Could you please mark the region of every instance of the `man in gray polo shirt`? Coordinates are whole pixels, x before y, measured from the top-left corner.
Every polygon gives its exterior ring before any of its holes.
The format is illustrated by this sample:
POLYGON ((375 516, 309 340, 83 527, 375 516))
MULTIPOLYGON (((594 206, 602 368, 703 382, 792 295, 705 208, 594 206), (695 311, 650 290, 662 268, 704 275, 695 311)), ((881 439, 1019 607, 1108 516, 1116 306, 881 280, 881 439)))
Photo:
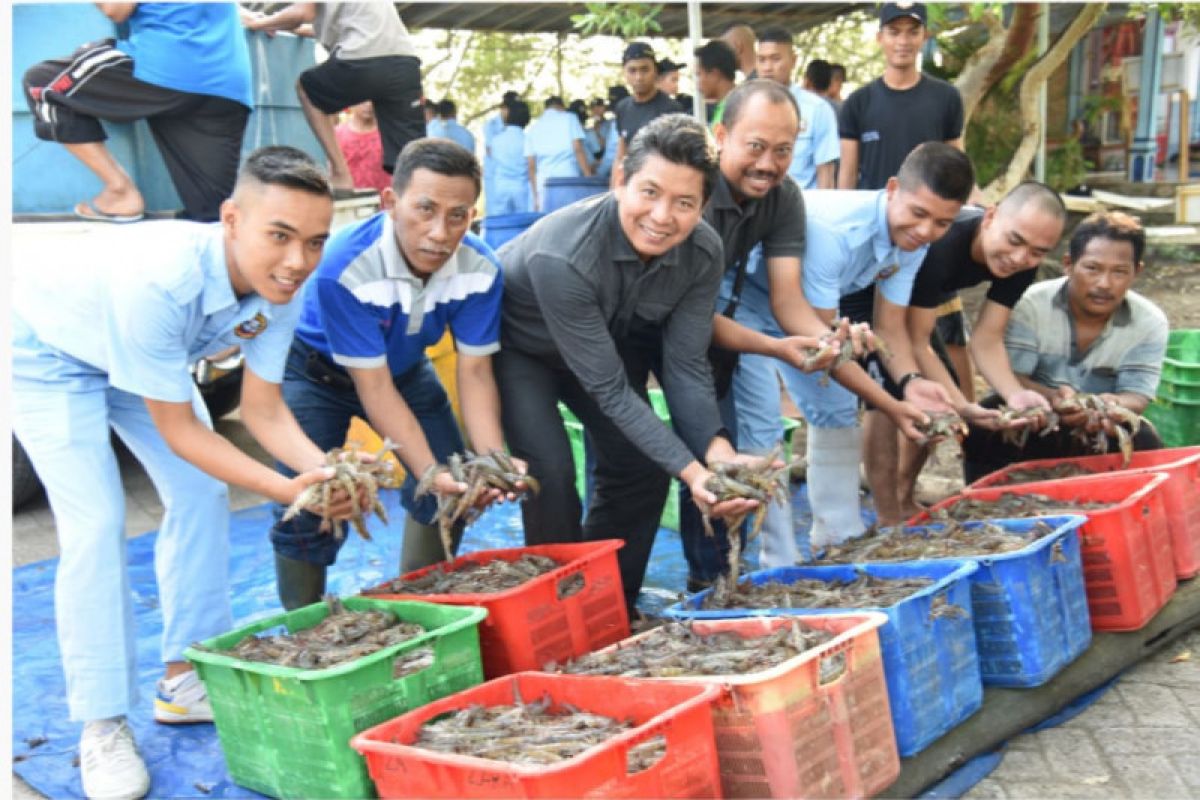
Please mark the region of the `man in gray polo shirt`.
MULTIPOLYGON (((1038 392, 1052 402, 1080 393, 1094 393, 1139 415, 1155 396, 1169 333, 1168 319, 1159 308, 1131 288, 1143 268, 1144 231, 1137 219, 1117 211, 1090 215, 1074 230, 1064 262, 1064 277, 1033 285, 1015 306, 1005 334, 1005 345, 1015 374, 1024 387, 1038 392)), ((1029 437, 1022 448, 1003 442, 999 433, 974 428, 964 443, 964 474, 968 483, 1016 461, 1089 454, 1069 434, 1085 420, 1081 414, 1063 415, 1058 433, 1029 437)), ((1163 445, 1153 428, 1144 424, 1134 438, 1134 449, 1157 449, 1163 445)), ((1000 399, 993 397, 982 402, 985 407, 998 407, 1000 399)))
POLYGON ((616 190, 551 213, 498 252, 505 274, 500 351, 494 363, 502 401, 502 422, 508 446, 541 481, 541 492, 522 505, 526 545, 612 538, 626 541, 618 556, 628 611, 633 614, 671 476, 681 477, 698 503, 715 516, 743 513, 758 506, 750 500, 720 502, 704 485, 712 474, 705 463, 751 459, 737 455, 721 422, 707 359, 716 296, 723 269, 721 240, 700 215, 717 175, 716 157, 703 125, 685 115, 675 114, 654 119, 635 137, 624 160, 615 164, 616 190), (560 400, 580 418, 596 456, 595 487, 585 520, 575 487, 571 449, 556 407, 560 400), (661 423, 648 403, 646 383, 654 364, 679 436, 661 423))

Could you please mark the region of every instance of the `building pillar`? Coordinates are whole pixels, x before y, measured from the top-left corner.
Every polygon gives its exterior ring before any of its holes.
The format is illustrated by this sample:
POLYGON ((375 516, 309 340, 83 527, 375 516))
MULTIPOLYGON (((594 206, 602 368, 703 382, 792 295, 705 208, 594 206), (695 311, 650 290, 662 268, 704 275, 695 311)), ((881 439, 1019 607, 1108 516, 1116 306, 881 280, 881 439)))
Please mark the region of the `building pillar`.
POLYGON ((1140 66, 1137 115, 1133 140, 1129 154, 1129 180, 1136 182, 1152 182, 1155 177, 1155 159, 1157 152, 1157 142, 1155 136, 1155 111, 1161 76, 1161 61, 1163 38, 1163 26, 1161 18, 1156 10, 1149 10, 1146 15, 1140 66))

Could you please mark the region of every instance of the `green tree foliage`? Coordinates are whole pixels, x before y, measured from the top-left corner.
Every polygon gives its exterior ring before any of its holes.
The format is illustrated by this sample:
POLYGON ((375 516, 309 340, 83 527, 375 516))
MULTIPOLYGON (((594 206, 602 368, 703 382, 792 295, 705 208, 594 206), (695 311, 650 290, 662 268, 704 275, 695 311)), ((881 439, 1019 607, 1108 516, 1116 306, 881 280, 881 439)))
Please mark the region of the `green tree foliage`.
POLYGON ((595 34, 611 34, 627 39, 645 36, 662 30, 656 19, 663 9, 663 5, 649 5, 641 3, 614 3, 594 2, 585 4, 586 13, 571 16, 572 23, 577 31, 584 36, 595 34))
POLYGON ((794 39, 797 50, 798 69, 802 70, 809 61, 819 58, 832 63, 840 63, 846 67, 847 82, 855 86, 863 85, 880 76, 884 68, 884 61, 874 38, 878 25, 876 13, 873 7, 869 10, 855 11, 841 16, 797 34, 794 39))

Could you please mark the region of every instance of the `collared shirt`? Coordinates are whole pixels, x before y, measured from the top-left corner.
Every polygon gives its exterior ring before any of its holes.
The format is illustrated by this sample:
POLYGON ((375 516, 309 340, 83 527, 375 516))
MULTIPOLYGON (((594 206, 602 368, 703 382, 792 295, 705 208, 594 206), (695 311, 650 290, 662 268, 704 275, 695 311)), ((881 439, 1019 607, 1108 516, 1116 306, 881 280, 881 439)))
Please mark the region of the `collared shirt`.
POLYGON ((524 155, 536 159, 536 175, 539 191, 539 198, 545 198, 543 189, 546 179, 553 177, 581 177, 582 175, 574 150, 574 142, 585 138, 584 132, 577 116, 573 113, 555 108, 549 108, 525 130, 524 155))
POLYGON ((789 88, 799 107, 800 117, 799 128, 793 151, 793 158, 788 174, 804 189, 816 188, 816 167, 838 160, 840 156, 840 145, 836 116, 825 99, 793 83, 789 88))
POLYGON ((1081 392, 1110 393, 1132 392, 1150 398, 1155 396, 1168 341, 1169 323, 1164 313, 1148 299, 1131 290, 1085 353, 1079 352, 1067 295, 1067 277, 1037 283, 1027 291, 1014 309, 1005 334, 1005 344, 1014 372, 1050 387, 1068 385, 1081 392))
POLYGON ((79 236, 67 235, 48 241, 38 250, 39 268, 22 272, 14 286, 13 308, 45 344, 107 375, 110 385, 130 393, 165 402, 189 402, 194 384, 188 367, 201 358, 240 344, 248 367, 262 379, 279 384, 301 304, 298 296, 286 305, 274 305, 255 294, 236 298, 225 259, 223 226, 181 221, 154 221, 79 236))
POLYGON ((908 306, 914 278, 928 250, 928 245, 907 253, 892 243, 887 218, 887 191, 850 191, 814 190, 804 193, 807 212, 807 243, 803 266, 803 286, 806 298, 815 309, 836 309, 841 297, 875 284, 887 301, 900 306, 908 306))
POLYGON ((677 102, 661 91, 656 90, 655 94, 645 102, 637 102, 632 95, 624 98, 614 106, 614 114, 620 136, 625 142, 627 147, 640 129, 657 117, 671 113, 679 113, 683 111, 677 102))
POLYGON ((615 196, 607 192, 556 211, 501 248, 499 255, 505 267, 506 285, 503 307, 502 345, 542 359, 551 366, 568 369, 627 438, 671 475, 677 475, 722 429, 707 358, 715 297, 723 268, 720 239, 709 225, 702 220, 687 239, 664 255, 643 263, 621 229, 615 196), (663 372, 660 376, 682 443, 630 387, 618 348, 630 341, 661 341, 663 372))
POLYGON ((493 168, 493 177, 503 180, 528 183, 528 172, 525 157, 525 131, 517 125, 509 125, 491 139, 490 149, 493 168))
POLYGON ((738 203, 726 178, 720 174, 704 216, 721 238, 724 249, 726 269, 719 294, 717 312, 723 311, 732 297, 738 262, 747 258, 747 274, 742 287, 741 306, 765 313, 767 319, 772 318, 769 301, 769 286, 766 270, 759 268, 764 260, 750 258, 751 251, 760 245, 765 258, 794 257, 803 260, 805 249, 805 209, 802 193, 794 181, 787 179, 760 199, 751 199, 738 203))
POLYGON ((392 4, 377 2, 340 2, 336 3, 317 3, 313 26, 316 37, 333 58, 353 60, 387 56, 417 56, 416 50, 405 26, 392 4))
POLYGON ((459 352, 471 355, 489 355, 499 350, 499 328, 502 276, 494 252, 480 239, 469 232, 448 262, 425 282, 412 274, 398 246, 391 217, 385 211, 339 230, 327 245, 321 262, 303 294, 303 311, 296 336, 343 367, 370 368, 386 365, 394 376, 402 373, 421 361, 426 347, 438 343, 449 326, 459 352))
POLYGON ((463 147, 473 154, 475 153, 475 137, 463 126, 455 120, 443 120, 439 118, 427 124, 427 130, 426 134, 428 138, 442 138, 451 140, 463 147))

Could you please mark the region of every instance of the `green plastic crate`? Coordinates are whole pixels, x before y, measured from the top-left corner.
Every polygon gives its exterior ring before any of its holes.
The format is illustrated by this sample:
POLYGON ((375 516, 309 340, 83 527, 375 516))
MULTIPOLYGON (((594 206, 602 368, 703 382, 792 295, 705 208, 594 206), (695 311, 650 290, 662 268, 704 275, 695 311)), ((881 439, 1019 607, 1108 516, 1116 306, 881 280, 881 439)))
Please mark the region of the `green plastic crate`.
MULTIPOLYGON (((1163 384, 1200 386, 1200 329, 1184 329, 1170 331, 1166 354, 1162 366, 1161 377, 1163 384)), ((1173 399, 1182 399, 1177 392, 1169 396, 1173 399)), ((1163 385, 1160 383, 1159 394, 1163 396, 1163 385)))
POLYGON ((1167 447, 1179 447, 1200 444, 1200 404, 1168 399, 1161 396, 1145 408, 1144 416, 1152 422, 1167 447))
POLYGON ((202 642, 204 649, 190 648, 184 654, 193 663, 208 692, 217 731, 231 778, 240 785, 267 795, 282 798, 320 797, 335 798, 374 797, 376 792, 362 757, 348 745, 352 735, 434 700, 483 682, 477 625, 488 615, 482 608, 350 597, 342 600, 347 610, 390 609, 402 620, 424 626, 425 634, 345 664, 319 670, 305 670, 242 660, 218 651, 230 649, 247 636, 282 627, 293 633, 316 625, 328 615, 326 603, 318 603, 265 619, 202 642), (397 657, 424 646, 433 648, 434 664, 418 672, 394 679, 393 667, 397 657))
POLYGON ((1194 403, 1200 403, 1200 383, 1178 382, 1162 379, 1157 390, 1157 396, 1167 400, 1194 403))

